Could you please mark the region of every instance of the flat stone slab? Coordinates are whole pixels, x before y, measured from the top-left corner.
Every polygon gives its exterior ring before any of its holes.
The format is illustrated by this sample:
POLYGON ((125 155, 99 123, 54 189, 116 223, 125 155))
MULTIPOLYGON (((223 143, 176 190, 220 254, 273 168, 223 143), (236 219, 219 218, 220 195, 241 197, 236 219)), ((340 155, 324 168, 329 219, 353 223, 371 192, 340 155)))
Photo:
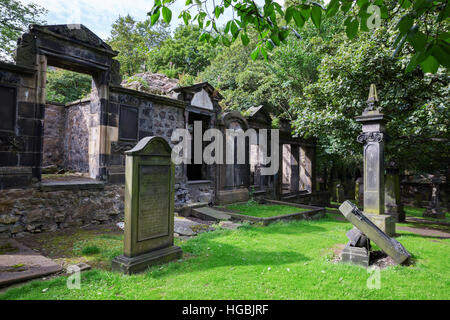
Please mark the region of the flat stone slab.
POLYGON ((219 223, 219 226, 225 229, 229 229, 233 230, 238 228, 243 225, 240 223, 236 223, 229 221, 223 221, 219 223))
POLYGON ((196 217, 204 220, 220 222, 219 221, 227 220, 231 220, 231 216, 221 211, 208 207, 203 207, 199 208, 196 208, 192 210, 192 215, 196 217))
POLYGON ((68 180, 46 180, 41 183, 39 187, 40 191, 46 191, 69 190, 79 190, 104 189, 104 183, 93 179, 80 177, 81 178, 75 178, 68 180))
POLYGON ((345 201, 340 207, 339 209, 346 219, 350 222, 371 240, 373 241, 387 254, 397 263, 400 264, 406 262, 410 257, 409 253, 400 242, 390 237, 379 228, 362 213, 354 204, 349 201, 345 201))
POLYGON ((31 279, 46 276, 61 271, 62 267, 54 262, 54 261, 41 255, 13 239, 8 239, 0 242, 0 287, 9 285, 31 279))
POLYGON ((198 234, 199 233, 207 231, 212 230, 212 229, 209 225, 200 223, 181 217, 175 217, 174 220, 174 232, 182 236, 194 236, 198 234))

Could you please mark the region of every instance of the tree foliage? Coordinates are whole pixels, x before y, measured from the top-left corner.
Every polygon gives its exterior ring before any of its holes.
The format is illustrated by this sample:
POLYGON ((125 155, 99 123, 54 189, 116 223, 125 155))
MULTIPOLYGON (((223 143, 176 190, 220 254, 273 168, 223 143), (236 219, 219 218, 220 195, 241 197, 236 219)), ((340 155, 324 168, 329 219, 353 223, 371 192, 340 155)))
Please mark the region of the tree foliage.
MULTIPOLYGON (((227 47, 239 38, 245 46, 249 43, 249 30, 255 30, 257 35, 257 45, 250 55, 254 60, 261 54, 267 61, 269 51, 287 41, 290 32, 299 37, 294 25, 301 29, 309 19, 318 29, 325 19, 340 13, 344 16, 344 23, 348 38, 353 39, 360 32, 371 32, 380 27, 381 23, 388 24, 394 22, 398 35, 393 45, 395 55, 407 41, 414 50, 414 55, 409 61, 409 66, 405 71, 411 71, 419 64, 424 72, 436 73, 440 65, 448 68, 450 59, 450 37, 449 28, 450 6, 447 0, 403 0, 399 1, 385 0, 376 0, 372 2, 368 0, 331 0, 326 7, 321 3, 308 0, 289 0, 284 7, 273 0, 265 0, 263 5, 259 6, 255 0, 219 0, 212 3, 206 0, 186 0, 184 9, 178 17, 183 19, 186 25, 196 23, 204 30, 199 39, 215 44, 221 43, 227 47), (225 10, 231 10, 233 16, 226 24, 224 29, 220 29, 217 24, 217 20, 224 15, 225 10)), ((175 0, 155 0, 152 9, 149 13, 152 23, 156 23, 160 18, 169 24, 173 16, 169 7, 175 0)))
POLYGON ((45 9, 37 5, 32 3, 25 5, 19 1, 15 0, 0 0, 0 59, 7 60, 12 60, 16 46, 17 39, 27 30, 29 24, 35 24, 44 23, 44 21, 41 17, 46 13, 45 9))
POLYGON ((182 74, 188 74, 192 76, 196 76, 200 72, 209 65, 210 61, 215 55, 215 49, 209 44, 198 41, 201 31, 198 26, 178 26, 175 31, 173 37, 168 38, 162 42, 159 48, 148 55, 148 62, 153 72, 161 72, 170 77, 178 78, 182 74))
POLYGON ((129 15, 126 16, 118 18, 112 26, 111 35, 107 41, 113 49, 119 52, 117 59, 121 65, 121 71, 123 75, 128 76, 141 72, 149 70, 148 57, 151 51, 156 48, 171 35, 167 24, 161 23, 151 26, 150 19, 140 22, 136 21, 129 15))
POLYGON ((50 102, 56 102, 66 104, 83 98, 91 92, 92 82, 92 77, 89 75, 82 74, 62 69, 56 69, 47 71, 46 100, 50 102))
POLYGON ((406 66, 405 60, 393 57, 387 44, 387 38, 392 37, 387 29, 380 28, 373 37, 368 34, 360 36, 356 42, 351 42, 344 39, 332 42, 336 45, 335 53, 324 55, 318 69, 319 73, 318 80, 305 88, 304 95, 291 105, 297 114, 295 122, 296 132, 301 135, 318 137, 324 153, 336 157, 344 155, 348 161, 361 160, 362 146, 357 143, 355 138, 360 132, 362 126, 353 119, 365 109, 370 83, 376 84, 383 112, 392 119, 387 124, 388 140, 386 147, 386 157, 399 163, 401 167, 419 171, 429 171, 440 167, 449 160, 449 131, 450 124, 449 97, 449 74, 441 70, 433 75, 423 73, 419 68, 405 75, 404 71, 406 66))

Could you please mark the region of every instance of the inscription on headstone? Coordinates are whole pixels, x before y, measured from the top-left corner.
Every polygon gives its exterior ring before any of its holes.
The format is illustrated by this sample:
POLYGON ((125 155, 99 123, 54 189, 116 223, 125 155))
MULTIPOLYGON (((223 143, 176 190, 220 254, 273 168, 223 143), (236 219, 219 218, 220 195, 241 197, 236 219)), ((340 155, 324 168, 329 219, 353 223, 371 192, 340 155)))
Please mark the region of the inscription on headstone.
POLYGON ((168 216, 170 197, 170 166, 154 166, 142 165, 140 168, 139 200, 138 235, 138 241, 144 241, 150 239, 169 235, 169 225, 168 216))
POLYGON ((150 266, 167 262, 181 258, 182 253, 181 249, 173 245, 174 211, 174 166, 171 160, 171 148, 163 138, 157 137, 145 137, 131 150, 126 152, 125 201, 125 217, 124 254, 115 258, 112 262, 113 269, 129 274, 143 271, 150 266))

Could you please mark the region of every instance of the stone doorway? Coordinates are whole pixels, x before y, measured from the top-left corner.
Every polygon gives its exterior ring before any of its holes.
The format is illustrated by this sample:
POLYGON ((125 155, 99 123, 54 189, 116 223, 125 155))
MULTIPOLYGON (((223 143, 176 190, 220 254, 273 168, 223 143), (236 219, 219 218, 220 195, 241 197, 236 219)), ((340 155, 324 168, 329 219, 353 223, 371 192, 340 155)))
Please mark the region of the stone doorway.
POLYGON ((92 120, 90 109, 90 94, 95 85, 91 75, 48 66, 47 73, 46 101, 44 115, 42 174, 42 181, 53 180, 67 180, 71 178, 89 177, 90 168, 89 155, 89 146, 95 143, 94 137, 90 135, 90 124, 92 120), (70 81, 70 88, 59 85, 59 79, 64 79, 66 83, 70 81))

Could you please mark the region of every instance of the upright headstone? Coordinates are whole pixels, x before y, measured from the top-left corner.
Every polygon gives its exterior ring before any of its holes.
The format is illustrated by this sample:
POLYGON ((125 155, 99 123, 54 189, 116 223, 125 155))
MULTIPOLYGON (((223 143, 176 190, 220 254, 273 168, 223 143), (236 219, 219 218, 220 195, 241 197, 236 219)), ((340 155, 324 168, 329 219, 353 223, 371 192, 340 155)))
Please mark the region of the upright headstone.
POLYGON ((174 165, 171 160, 171 149, 169 145, 162 137, 145 137, 131 150, 126 152, 125 201, 125 217, 124 254, 115 258, 112 262, 112 269, 128 274, 144 271, 150 266, 167 262, 178 259, 182 256, 181 248, 173 245, 174 240, 174 165))
POLYGON ((399 170, 395 162, 391 162, 386 166, 385 185, 385 214, 393 216, 396 222, 405 222, 405 212, 403 206, 401 202, 400 185, 400 179, 399 170))
POLYGON ((441 180, 440 173, 438 172, 436 173, 435 173, 431 181, 431 185, 432 189, 431 199, 428 206, 423 214, 424 217, 428 217, 440 219, 445 219, 445 214, 440 205, 440 188, 441 180))
POLYGON ((357 141, 364 144, 364 171, 363 175, 364 181, 364 211, 367 215, 369 219, 388 235, 393 236, 395 233, 395 220, 392 216, 384 215, 384 198, 385 194, 384 185, 384 146, 385 124, 388 118, 381 112, 381 108, 378 105, 378 98, 375 85, 371 84, 368 102, 368 106, 364 111, 362 116, 356 117, 357 121, 362 123, 362 133, 358 136, 357 141))
POLYGON ((336 187, 336 198, 338 203, 341 203, 345 201, 344 187, 340 182, 336 187))

